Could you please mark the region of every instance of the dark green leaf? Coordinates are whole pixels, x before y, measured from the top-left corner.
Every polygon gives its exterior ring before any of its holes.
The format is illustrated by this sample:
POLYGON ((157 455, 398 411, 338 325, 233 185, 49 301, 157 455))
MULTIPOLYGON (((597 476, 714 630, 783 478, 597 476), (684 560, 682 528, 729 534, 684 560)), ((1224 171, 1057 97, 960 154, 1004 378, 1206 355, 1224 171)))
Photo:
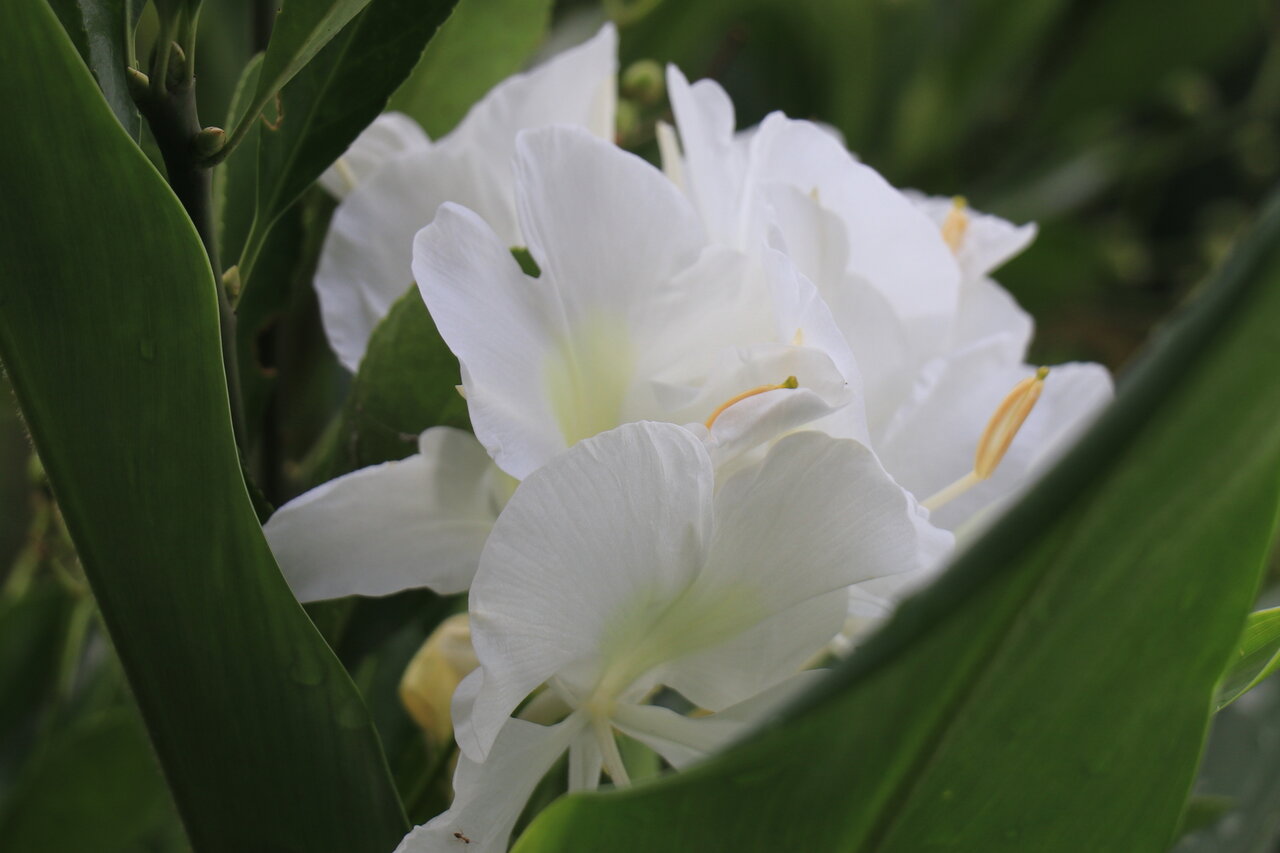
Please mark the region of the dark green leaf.
POLYGON ((495 85, 521 68, 542 40, 550 19, 552 0, 459 0, 454 12, 442 26, 409 77, 391 98, 388 108, 406 113, 418 121, 432 138, 439 138, 454 128, 471 106, 495 85))
POLYGON ((0 790, 5 789, 10 769, 20 764, 32 737, 38 716, 52 690, 58 674, 58 661, 73 602, 69 594, 54 582, 32 584, 22 595, 0 598, 0 790))
POLYGON ((252 121, 267 103, 271 101, 345 26, 369 4, 370 0, 285 0, 275 20, 252 103, 247 119, 252 121))
POLYGON ((343 413, 331 476, 380 462, 402 458, 416 451, 418 434, 429 426, 446 425, 467 429, 469 425, 465 402, 456 389, 461 379, 457 360, 441 338, 416 288, 412 289, 394 304, 372 335, 343 413))
POLYGON ((140 131, 140 117, 128 88, 126 77, 134 28, 144 0, 49 0, 52 6, 83 59, 93 73, 113 113, 133 138, 138 140, 140 131))
POLYGON ((1219 687, 1217 706, 1219 710, 1237 699, 1280 668, 1280 608, 1274 608, 1250 614, 1236 650, 1219 687))
MULTIPOLYGON (((261 132, 258 157, 259 169, 257 213, 240 259, 241 274, 246 287, 266 235, 277 218, 300 196, 382 110, 391 94, 405 79, 455 0, 373 0, 362 14, 353 19, 281 92, 278 114, 268 109, 276 125, 261 132)), ((269 50, 262 79, 266 80, 269 50)))
POLYGON ((126 853, 158 830, 169 815, 168 794, 139 721, 131 710, 121 710, 92 717, 63 732, 27 770, 0 814, 0 833, 8 853, 126 853))
POLYGON ((287 589, 262 536, 240 474, 221 365, 215 287, 197 235, 169 188, 119 127, 43 0, 20 0, 8 6, 0 44, 8 69, 0 79, 0 102, 8 114, 25 117, 0 138, 0 180, 7 196, 0 217, 0 352, 196 851, 386 851, 396 845, 406 824, 360 696, 287 589))
MULTIPOLYGON (((213 183, 215 218, 220 256, 228 260, 239 258, 255 215, 257 196, 257 160, 258 140, 262 125, 259 120, 249 129, 240 145, 241 149, 238 156, 229 158, 215 168, 213 183)), ((244 69, 234 91, 228 115, 227 126, 232 128, 242 120, 250 105, 249 100, 255 91, 264 56, 260 54, 251 59, 244 69)))
POLYGON ((631 791, 565 798, 543 814, 518 846, 518 851, 819 850, 917 853, 924 850, 1161 853, 1171 845, 1196 766, 1217 679, 1241 628, 1272 538, 1280 492, 1280 383, 1271 381, 1264 366, 1280 362, 1280 206, 1277 202, 1193 311, 1135 369, 1116 403, 1068 457, 928 589, 904 603, 889 622, 785 717, 737 748, 685 774, 631 791))

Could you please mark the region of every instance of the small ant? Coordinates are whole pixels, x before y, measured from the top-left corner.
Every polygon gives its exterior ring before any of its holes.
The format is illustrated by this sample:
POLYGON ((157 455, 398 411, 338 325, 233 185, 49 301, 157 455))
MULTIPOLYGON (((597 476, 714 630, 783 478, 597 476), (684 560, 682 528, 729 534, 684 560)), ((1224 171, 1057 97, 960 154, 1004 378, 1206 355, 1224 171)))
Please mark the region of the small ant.
POLYGON ((453 833, 454 837, 459 840, 466 844, 470 844, 472 841, 461 832, 459 831, 453 833))

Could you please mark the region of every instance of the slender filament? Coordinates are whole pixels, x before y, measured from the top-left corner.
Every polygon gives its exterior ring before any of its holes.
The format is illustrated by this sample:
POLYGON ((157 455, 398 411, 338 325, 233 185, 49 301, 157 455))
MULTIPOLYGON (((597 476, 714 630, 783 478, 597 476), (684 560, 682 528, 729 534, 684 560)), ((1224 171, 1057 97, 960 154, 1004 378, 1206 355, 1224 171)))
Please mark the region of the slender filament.
POLYGON ((794 389, 798 387, 798 379, 794 376, 789 376, 784 382, 777 384, 762 385, 734 396, 717 407, 703 425, 709 430, 721 414, 734 405, 748 398, 772 391, 786 389, 794 389))

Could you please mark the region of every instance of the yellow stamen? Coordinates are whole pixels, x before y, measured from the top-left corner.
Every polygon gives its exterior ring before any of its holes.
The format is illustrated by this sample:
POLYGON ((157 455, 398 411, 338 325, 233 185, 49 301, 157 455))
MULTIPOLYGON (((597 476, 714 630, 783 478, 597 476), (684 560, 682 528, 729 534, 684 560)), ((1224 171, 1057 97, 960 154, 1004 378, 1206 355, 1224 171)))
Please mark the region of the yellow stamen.
POLYGON ((721 414, 734 405, 748 398, 771 391, 786 389, 794 389, 798 387, 798 379, 794 376, 789 376, 784 382, 777 384, 763 385, 746 391, 731 398, 717 407, 703 425, 709 430, 721 414))
POLYGON ((958 253, 963 242, 970 220, 967 201, 963 196, 955 196, 952 201, 952 208, 948 213, 941 227, 943 239, 954 253, 958 253))
POLYGON ((932 512, 964 493, 973 486, 991 477, 1006 454, 1012 442, 1040 397, 1049 368, 1041 366, 1034 375, 1017 383, 996 409, 989 421, 978 443, 973 470, 921 503, 932 512))

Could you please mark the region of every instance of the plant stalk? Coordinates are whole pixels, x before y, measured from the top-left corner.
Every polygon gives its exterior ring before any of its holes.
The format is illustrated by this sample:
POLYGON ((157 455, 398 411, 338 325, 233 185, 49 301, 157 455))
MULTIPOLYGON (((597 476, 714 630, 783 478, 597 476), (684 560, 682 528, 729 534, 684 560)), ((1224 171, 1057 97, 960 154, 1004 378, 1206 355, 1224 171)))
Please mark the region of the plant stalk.
POLYGON ((201 130, 196 107, 194 78, 185 71, 180 75, 167 74, 171 79, 158 81, 142 96, 137 98, 139 110, 148 123, 165 163, 169 183, 194 225, 206 250, 216 287, 219 309, 221 347, 235 439, 242 455, 247 452, 247 435, 243 411, 236 344, 236 317, 222 280, 222 273, 216 242, 212 201, 212 170, 207 167, 196 146, 196 139, 201 130))

